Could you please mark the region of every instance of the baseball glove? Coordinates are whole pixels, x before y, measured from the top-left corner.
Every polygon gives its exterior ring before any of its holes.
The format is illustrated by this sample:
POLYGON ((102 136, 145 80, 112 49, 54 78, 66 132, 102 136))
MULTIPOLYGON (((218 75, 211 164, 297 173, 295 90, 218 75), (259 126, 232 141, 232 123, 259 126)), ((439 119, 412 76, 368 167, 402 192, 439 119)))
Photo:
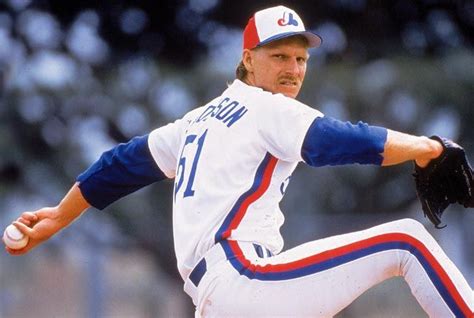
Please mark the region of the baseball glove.
POLYGON ((443 212, 450 204, 458 203, 462 205, 466 208, 470 207, 474 207, 474 197, 473 193, 474 189, 473 172, 463 148, 452 141, 448 139, 437 136, 433 136, 429 138, 439 141, 443 146, 444 150, 438 158, 432 160, 424 169, 415 164, 414 175, 417 194, 422 206, 424 214, 434 224, 436 228, 442 228, 446 226, 440 226, 443 212))

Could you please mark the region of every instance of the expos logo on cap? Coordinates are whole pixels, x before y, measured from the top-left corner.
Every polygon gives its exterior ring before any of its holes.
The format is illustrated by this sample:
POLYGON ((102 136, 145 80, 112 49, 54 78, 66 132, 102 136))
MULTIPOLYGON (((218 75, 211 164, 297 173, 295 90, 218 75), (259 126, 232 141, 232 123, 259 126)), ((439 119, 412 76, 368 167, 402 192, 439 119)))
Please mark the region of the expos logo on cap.
POLYGON ((278 20, 278 25, 282 26, 291 25, 298 26, 298 21, 295 19, 294 18, 292 13, 290 12, 284 12, 283 17, 279 19, 278 20))
POLYGON ((256 47, 264 45, 272 41, 295 35, 304 35, 308 41, 309 47, 317 47, 321 44, 322 40, 320 36, 310 31, 306 30, 302 20, 294 10, 283 6, 277 6, 258 11, 249 20, 244 30, 243 37, 243 49, 252 49, 256 47))

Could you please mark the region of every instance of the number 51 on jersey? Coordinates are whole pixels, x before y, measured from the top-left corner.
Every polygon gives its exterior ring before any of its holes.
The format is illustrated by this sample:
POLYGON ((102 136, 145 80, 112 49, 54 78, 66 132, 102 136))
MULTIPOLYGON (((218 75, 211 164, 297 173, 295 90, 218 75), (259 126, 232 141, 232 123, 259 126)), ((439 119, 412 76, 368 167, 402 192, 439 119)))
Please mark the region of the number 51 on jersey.
POLYGON ((176 201, 176 197, 181 188, 185 185, 185 189, 183 193, 183 198, 191 196, 194 196, 194 192, 193 185, 198 165, 199 160, 203 146, 208 130, 207 130, 200 136, 194 134, 186 136, 185 142, 181 150, 181 154, 178 162, 178 166, 176 174, 176 180, 174 194, 174 198, 176 201), (185 180, 186 173, 187 169, 191 169, 190 170, 187 180, 185 180), (197 147, 188 147, 194 144, 197 143, 197 147), (195 149, 195 152, 189 151, 186 150, 191 149, 195 149))

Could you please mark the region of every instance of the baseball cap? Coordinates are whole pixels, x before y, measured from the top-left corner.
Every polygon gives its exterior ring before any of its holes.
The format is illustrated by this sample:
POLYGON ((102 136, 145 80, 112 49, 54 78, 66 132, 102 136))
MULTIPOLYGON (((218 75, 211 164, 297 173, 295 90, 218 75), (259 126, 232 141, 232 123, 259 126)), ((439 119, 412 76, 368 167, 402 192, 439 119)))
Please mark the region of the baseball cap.
POLYGON ((298 35, 304 35, 308 41, 309 47, 319 47, 323 39, 318 35, 305 29, 303 22, 297 13, 291 9, 281 5, 258 11, 250 18, 243 32, 243 49, 252 49, 259 46, 262 46, 270 42, 291 36, 298 35))

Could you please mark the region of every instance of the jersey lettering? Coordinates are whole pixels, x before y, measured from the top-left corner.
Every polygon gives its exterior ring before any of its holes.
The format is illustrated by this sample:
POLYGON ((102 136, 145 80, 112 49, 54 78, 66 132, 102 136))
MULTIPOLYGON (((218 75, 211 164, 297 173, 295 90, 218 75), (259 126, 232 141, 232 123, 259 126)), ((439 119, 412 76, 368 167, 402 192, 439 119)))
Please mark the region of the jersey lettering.
POLYGON ((215 118, 221 121, 227 125, 227 127, 231 127, 234 123, 244 116, 248 110, 245 106, 240 106, 239 101, 230 101, 230 99, 226 97, 217 106, 211 105, 205 109, 203 113, 193 122, 196 123, 207 120, 209 118, 215 118))

